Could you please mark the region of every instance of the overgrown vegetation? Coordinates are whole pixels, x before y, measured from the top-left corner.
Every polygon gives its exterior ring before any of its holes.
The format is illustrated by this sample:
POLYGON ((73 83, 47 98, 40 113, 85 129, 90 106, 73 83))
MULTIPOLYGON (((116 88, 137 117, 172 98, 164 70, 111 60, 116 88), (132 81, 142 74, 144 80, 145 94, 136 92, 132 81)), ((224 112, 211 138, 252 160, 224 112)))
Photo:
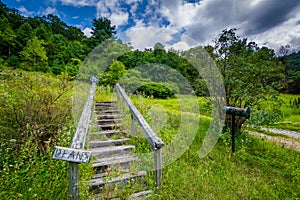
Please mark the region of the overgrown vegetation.
MULTIPOLYGON (((135 104, 166 144, 170 144, 179 129, 182 111, 181 104, 173 96, 179 94, 188 110, 196 109, 188 96, 196 94, 200 110, 200 116, 185 112, 194 120, 200 120, 199 126, 187 127, 187 130, 198 130, 195 138, 185 153, 172 163, 163 169, 163 189, 155 191, 151 199, 300 199, 300 170, 299 166, 300 158, 299 152, 281 147, 271 142, 252 137, 241 132, 237 138, 237 153, 230 154, 230 134, 224 133, 214 148, 205 159, 199 159, 199 152, 211 119, 210 114, 212 107, 206 83, 197 70, 183 57, 190 52, 178 52, 174 50, 167 50, 159 42, 151 49, 131 51, 131 47, 114 38, 115 26, 106 18, 94 19, 92 37, 88 38, 77 28, 68 25, 53 15, 32 18, 21 16, 17 10, 8 8, 0 0, 0 147, 0 199, 68 199, 68 162, 51 160, 53 146, 69 146, 75 127, 71 114, 72 81, 76 75, 78 80, 88 80, 92 74, 101 77, 99 84, 104 85, 97 91, 96 100, 110 101, 112 96, 112 88, 119 81, 127 85, 126 90, 136 94, 144 94, 147 98, 141 96, 133 97, 135 104), (90 68, 79 69, 85 58, 92 49, 107 39, 116 43, 107 47, 105 42, 99 47, 86 63, 90 68), (108 70, 97 74, 99 66, 108 70), (194 92, 185 84, 185 78, 191 86, 194 92), (160 117, 166 117, 164 124, 159 121, 160 117)), ((276 56, 275 51, 266 47, 259 47, 253 42, 236 35, 235 29, 225 29, 215 41, 215 45, 205 47, 223 75, 228 105, 242 107, 251 106, 251 118, 247 123, 256 126, 266 126, 299 131, 300 113, 300 95, 283 95, 278 92, 299 94, 299 52, 288 55, 284 53, 280 56, 276 56)), ((84 180, 90 178, 92 170, 88 165, 81 165, 81 199, 90 197, 84 180)), ((137 152, 152 152, 145 138, 133 137, 132 143, 136 146, 137 152)), ((196 53, 202 51, 202 46, 189 51, 196 53)), ((168 158, 173 154, 163 155, 168 158)), ((149 185, 154 189, 153 182, 149 185)))
MULTIPOLYGON (((230 135, 223 134, 216 145, 206 158, 202 159, 199 158, 199 152, 204 138, 208 129, 210 121, 209 115, 211 110, 209 106, 204 109, 203 106, 208 102, 200 98, 198 101, 202 108, 200 119, 199 127, 190 127, 199 130, 193 142, 185 153, 181 157, 171 164, 163 169, 163 188, 155 192, 151 199, 297 199, 300 195, 299 191, 300 169, 298 164, 300 160, 300 153, 294 150, 284 148, 274 143, 251 136, 244 133, 238 135, 236 143, 238 151, 234 154, 231 153, 230 135)), ((158 135, 165 141, 167 146, 171 142, 171 138, 177 133, 178 125, 180 122, 180 107, 175 99, 161 100, 138 97, 132 99, 139 109, 146 117, 153 107, 167 113, 168 119, 166 123, 159 127, 158 135)), ((138 145, 137 151, 142 151, 147 148, 147 142, 143 143, 144 139, 140 139, 136 138, 137 142, 134 143, 138 145)), ((164 155, 164 159, 172 155, 164 155)), ((147 120, 151 123, 151 119, 147 117, 147 120)))
MULTIPOLYGON (((59 198, 64 199, 68 199, 68 162, 51 160, 54 146, 69 146, 74 131, 74 127, 71 112, 71 106, 72 84, 69 80, 70 76, 64 75, 57 77, 36 72, 30 73, 23 71, 10 70, 0 71, 0 95, 0 115, 3 116, 0 121, 0 145, 1 143, 0 160, 1 165, 0 172, 0 199, 55 199, 59 198)), ((82 170, 83 175, 90 170, 82 170)), ((82 166, 83 169, 88 166, 82 166)))

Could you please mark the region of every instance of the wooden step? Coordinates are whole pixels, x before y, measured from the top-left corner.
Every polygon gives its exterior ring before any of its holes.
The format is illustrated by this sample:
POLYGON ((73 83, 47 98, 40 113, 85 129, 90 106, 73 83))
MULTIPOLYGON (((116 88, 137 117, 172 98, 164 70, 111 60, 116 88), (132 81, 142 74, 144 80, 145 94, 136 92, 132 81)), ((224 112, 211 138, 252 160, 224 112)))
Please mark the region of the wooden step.
POLYGON ((140 160, 137 156, 134 155, 130 152, 135 149, 135 146, 129 145, 125 145, 130 139, 125 137, 126 132, 121 129, 123 116, 116 102, 96 102, 95 107, 96 121, 101 131, 88 134, 95 140, 89 141, 89 147, 92 152, 93 158, 91 163, 96 173, 90 181, 91 190, 95 193, 94 199, 125 199, 123 191, 121 188, 125 186, 131 188, 131 194, 127 199, 145 199, 152 191, 147 189, 145 182, 146 171, 135 171, 134 163, 140 160), (117 137, 121 139, 108 139, 111 137, 115 138, 117 137), (102 139, 99 141, 95 139, 95 138, 102 139))
POLYGON ((126 131, 124 130, 104 130, 97 132, 89 133, 89 135, 94 135, 103 136, 110 137, 114 135, 117 136, 121 136, 126 134, 126 131))
POLYGON ((97 102, 96 101, 95 106, 102 106, 113 105, 117 105, 117 102, 113 102, 115 101, 111 102, 97 102))
POLYGON ((92 167, 96 169, 97 172, 103 171, 108 168, 115 169, 119 169, 117 170, 124 169, 129 169, 131 164, 135 161, 138 161, 139 159, 139 158, 130 154, 124 154, 122 155, 116 155, 102 158, 94 160, 92 164, 92 167))
POLYGON ((112 140, 96 141, 89 141, 89 147, 90 149, 95 148, 103 147, 108 146, 117 146, 122 145, 130 140, 129 138, 123 138, 121 139, 112 140))
POLYGON ((112 113, 118 113, 122 112, 118 109, 95 109, 94 113, 95 111, 95 113, 101 115, 99 114, 112 113))
MULTIPOLYGON (((138 192, 134 194, 133 194, 127 198, 129 200, 138 199, 136 200, 140 199, 142 199, 140 200, 147 198, 145 197, 150 197, 152 192, 152 190, 147 190, 139 192, 138 192)), ((120 199, 119 197, 118 199, 120 199)), ((115 200, 117 200, 116 198, 115 200)))
POLYGON ((112 178, 109 180, 104 180, 107 178, 104 178, 92 179, 90 182, 91 187, 96 193, 101 191, 104 185, 108 188, 112 188, 117 186, 119 187, 123 187, 132 181, 140 179, 143 179, 146 175, 147 174, 146 171, 140 171, 135 174, 126 173, 114 178, 112 178))
POLYGON ((109 173, 119 173, 119 174, 130 173, 130 169, 119 168, 115 169, 113 168, 108 169, 111 171, 109 172, 107 170, 103 172, 99 173, 96 173, 92 178, 92 179, 96 179, 103 178, 107 177, 109 173))
MULTIPOLYGON (((133 194, 126 198, 126 200, 144 200, 148 198, 146 197, 151 197, 151 195, 153 191, 151 190, 147 190, 139 192, 133 194)), ((102 196, 100 195, 95 195, 93 199, 94 200, 103 200, 102 196)), ((111 200, 124 200, 124 197, 120 198, 111 198, 111 200)))
POLYGON ((113 118, 111 119, 100 119, 96 120, 98 124, 103 124, 116 122, 120 122, 123 120, 120 118, 115 118, 117 119, 113 118))
POLYGON ((111 124, 101 124, 96 126, 99 127, 102 129, 114 129, 118 127, 121 127, 123 125, 121 124, 109 123, 111 124))
POLYGON ((135 148, 135 146, 129 145, 124 145, 122 146, 112 146, 97 148, 91 149, 92 153, 92 154, 96 159, 108 157, 116 155, 123 155, 129 153, 128 151, 130 150, 134 150, 135 148))
POLYGON ((97 125, 95 126, 99 128, 103 131, 108 130, 112 130, 121 129, 119 128, 123 125, 121 124, 99 124, 101 125, 97 125))
POLYGON ((97 116, 98 121, 99 120, 104 119, 118 119, 122 118, 122 115, 120 114, 116 114, 104 113, 106 114, 101 114, 97 116))

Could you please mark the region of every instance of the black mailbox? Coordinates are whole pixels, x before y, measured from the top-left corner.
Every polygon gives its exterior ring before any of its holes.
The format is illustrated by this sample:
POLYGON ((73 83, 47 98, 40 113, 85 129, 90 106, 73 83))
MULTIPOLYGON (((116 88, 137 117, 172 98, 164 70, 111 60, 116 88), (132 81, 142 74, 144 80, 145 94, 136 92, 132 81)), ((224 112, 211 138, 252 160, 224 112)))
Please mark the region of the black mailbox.
POLYGON ((244 108, 230 107, 226 107, 225 110, 226 110, 226 114, 228 114, 238 116, 245 117, 247 119, 251 118, 250 117, 250 109, 248 108, 244 108))
POLYGON ((246 119, 249 119, 250 117, 250 109, 248 108, 242 108, 232 107, 226 106, 228 107, 225 107, 226 114, 228 114, 232 116, 232 126, 231 124, 232 132, 232 151, 234 154, 235 150, 235 143, 236 125, 236 116, 243 117, 246 119))

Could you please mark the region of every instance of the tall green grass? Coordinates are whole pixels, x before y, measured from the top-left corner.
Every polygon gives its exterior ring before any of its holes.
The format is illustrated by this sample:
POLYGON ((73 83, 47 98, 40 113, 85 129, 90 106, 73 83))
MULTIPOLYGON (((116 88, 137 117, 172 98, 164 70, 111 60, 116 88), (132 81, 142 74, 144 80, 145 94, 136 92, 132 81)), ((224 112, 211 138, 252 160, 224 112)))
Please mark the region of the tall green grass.
MULTIPOLYGON (((52 155, 55 146, 69 147, 70 143, 75 130, 75 125, 71 114, 72 100, 72 84, 65 75, 59 77, 55 77, 47 74, 12 70, 4 70, 0 72, 0 106, 0 136, 0 199, 68 199, 68 162, 53 160, 52 155)), ((89 178, 91 169, 87 166, 81 165, 81 194, 83 199, 87 198, 87 186, 84 181, 89 178)))
MULTIPOLYGON (((200 121, 198 126, 189 128, 198 130, 195 138, 186 152, 171 164, 163 168, 163 185, 162 189, 156 191, 150 199, 255 199, 300 199, 300 153, 296 151, 279 146, 271 142, 250 136, 242 133, 237 138, 237 153, 231 154, 230 137, 227 133, 223 134, 211 152, 203 159, 199 159, 199 152, 210 123, 209 112, 211 108, 207 107, 203 111, 207 116, 200 115, 200 121)), ((161 100, 138 97, 131 98, 143 114, 147 117, 147 112, 151 112, 151 107, 163 109, 168 115, 167 125, 157 133, 168 145, 177 132, 178 125, 181 115, 178 104, 175 99, 161 100)), ((138 146, 137 151, 143 151, 146 147, 147 143, 141 139, 133 142, 138 146)), ((198 98, 199 106, 208 104, 202 98, 198 98)), ((163 159, 167 159, 169 155, 163 154, 163 159)), ((150 122, 152 119, 146 119, 150 122)))
POLYGON ((272 127, 287 130, 297 131, 300 132, 300 95, 281 94, 279 98, 281 101, 282 102, 279 109, 282 113, 282 119, 270 127, 272 127))

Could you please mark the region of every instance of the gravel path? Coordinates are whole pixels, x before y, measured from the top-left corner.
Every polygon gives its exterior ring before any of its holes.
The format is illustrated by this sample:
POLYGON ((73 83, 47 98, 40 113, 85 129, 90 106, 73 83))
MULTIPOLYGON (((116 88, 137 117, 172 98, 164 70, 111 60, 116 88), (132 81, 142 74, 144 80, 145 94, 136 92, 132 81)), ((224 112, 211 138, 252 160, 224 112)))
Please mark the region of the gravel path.
POLYGON ((296 138, 300 138, 300 133, 295 131, 291 131, 278 129, 274 128, 260 128, 263 130, 278 134, 286 135, 292 137, 296 138))
POLYGON ((290 148, 294 149, 298 151, 300 151, 300 143, 297 139, 293 138, 285 138, 278 136, 272 136, 268 135, 258 132, 248 131, 249 134, 260 137, 261 139, 265 139, 276 143, 279 145, 281 145, 287 148, 290 148))

